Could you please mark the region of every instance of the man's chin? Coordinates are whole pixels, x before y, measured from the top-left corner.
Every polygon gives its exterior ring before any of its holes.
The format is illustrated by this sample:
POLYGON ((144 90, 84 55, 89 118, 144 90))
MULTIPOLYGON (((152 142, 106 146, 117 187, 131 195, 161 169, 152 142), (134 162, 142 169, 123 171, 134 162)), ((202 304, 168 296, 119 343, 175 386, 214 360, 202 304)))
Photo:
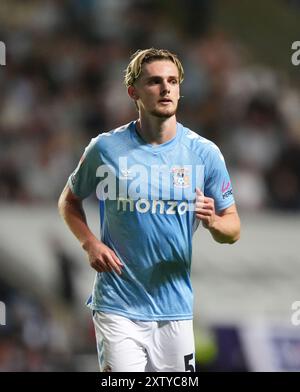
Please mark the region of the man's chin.
POLYGON ((176 110, 154 110, 150 113, 154 116, 159 118, 166 119, 171 117, 175 115, 176 114, 176 110))

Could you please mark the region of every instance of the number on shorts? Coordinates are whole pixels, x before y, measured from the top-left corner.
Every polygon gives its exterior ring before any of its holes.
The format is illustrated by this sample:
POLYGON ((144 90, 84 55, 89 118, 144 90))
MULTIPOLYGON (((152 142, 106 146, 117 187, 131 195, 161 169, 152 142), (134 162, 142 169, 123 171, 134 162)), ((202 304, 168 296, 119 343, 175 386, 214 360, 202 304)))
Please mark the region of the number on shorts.
POLYGON ((192 353, 184 356, 185 367, 185 371, 188 372, 195 372, 195 369, 192 363, 189 362, 192 360, 193 360, 194 354, 192 353))

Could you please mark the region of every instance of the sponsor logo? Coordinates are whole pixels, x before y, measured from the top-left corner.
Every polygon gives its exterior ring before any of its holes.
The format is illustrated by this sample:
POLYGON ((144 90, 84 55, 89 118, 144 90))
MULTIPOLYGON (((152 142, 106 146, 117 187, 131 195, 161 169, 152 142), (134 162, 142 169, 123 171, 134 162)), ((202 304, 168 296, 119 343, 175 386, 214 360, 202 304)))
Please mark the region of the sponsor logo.
POLYGON ((177 214, 182 215, 189 211, 194 211, 195 207, 193 202, 189 203, 188 201, 177 201, 171 200, 167 201, 161 200, 154 200, 142 199, 135 201, 131 199, 125 198, 119 198, 117 202, 117 210, 124 212, 130 211, 131 212, 137 211, 143 214, 149 212, 153 214, 170 215, 175 215, 177 214))

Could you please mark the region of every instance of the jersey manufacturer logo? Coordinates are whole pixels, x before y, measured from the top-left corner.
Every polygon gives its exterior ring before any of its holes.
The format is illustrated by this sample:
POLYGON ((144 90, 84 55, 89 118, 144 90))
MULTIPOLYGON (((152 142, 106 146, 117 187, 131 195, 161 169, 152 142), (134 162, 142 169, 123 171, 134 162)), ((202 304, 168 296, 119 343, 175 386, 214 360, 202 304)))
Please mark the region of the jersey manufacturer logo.
POLYGON ((190 184, 190 178, 188 169, 184 167, 177 167, 172 169, 173 183, 174 186, 177 187, 184 188, 189 186, 190 184))

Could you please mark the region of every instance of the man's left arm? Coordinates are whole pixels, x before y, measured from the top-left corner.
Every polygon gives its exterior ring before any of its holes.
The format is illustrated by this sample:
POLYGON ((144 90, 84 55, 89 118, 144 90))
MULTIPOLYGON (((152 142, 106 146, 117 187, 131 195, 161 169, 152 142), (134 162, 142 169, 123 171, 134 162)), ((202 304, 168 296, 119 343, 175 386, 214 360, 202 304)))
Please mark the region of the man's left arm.
POLYGON ((215 241, 221 243, 225 243, 232 244, 237 241, 240 237, 240 221, 235 203, 217 213, 215 209, 215 203, 213 198, 206 197, 198 187, 196 190, 196 199, 195 210, 196 218, 202 221, 203 226, 209 230, 213 237, 215 241))

